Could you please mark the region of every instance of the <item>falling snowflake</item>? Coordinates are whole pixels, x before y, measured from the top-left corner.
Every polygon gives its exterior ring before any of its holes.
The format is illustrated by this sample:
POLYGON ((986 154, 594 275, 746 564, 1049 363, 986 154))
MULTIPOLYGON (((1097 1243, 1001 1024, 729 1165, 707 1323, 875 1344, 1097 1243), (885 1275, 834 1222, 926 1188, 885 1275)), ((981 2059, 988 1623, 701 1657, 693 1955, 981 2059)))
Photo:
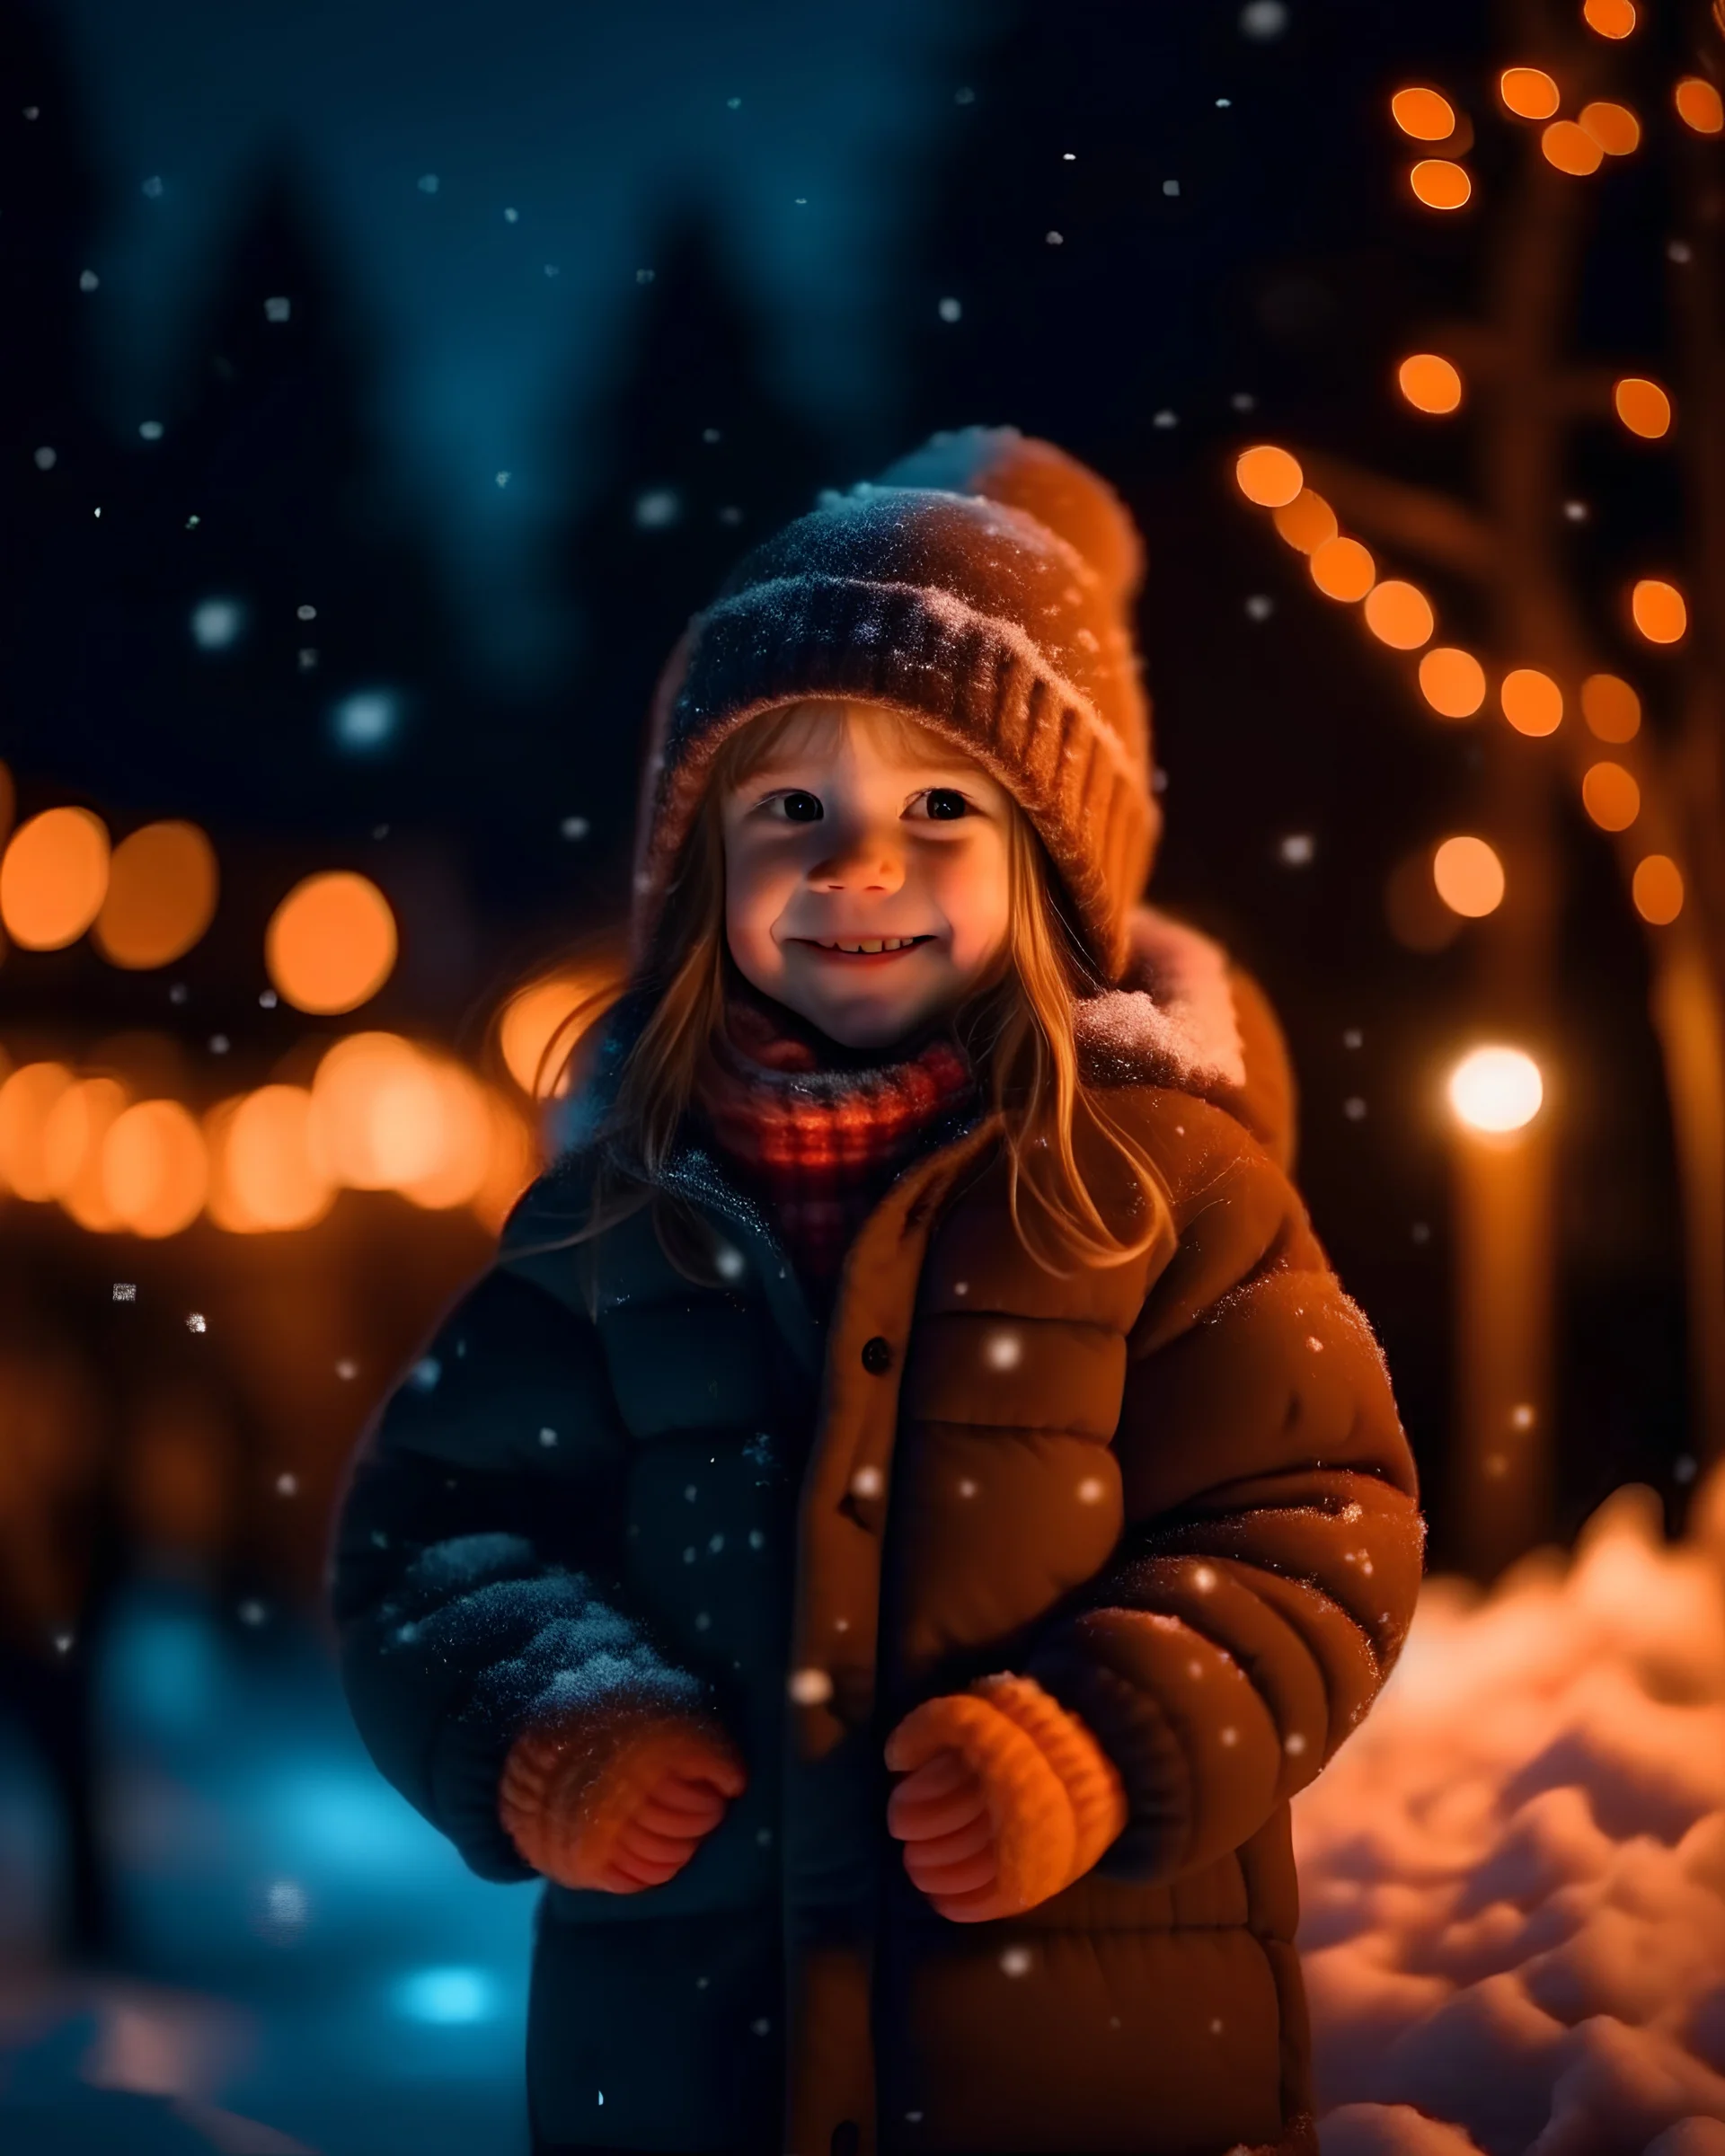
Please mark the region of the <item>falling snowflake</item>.
POLYGON ((270 323, 278 324, 288 322, 291 318, 292 305, 291 297, 285 296, 266 297, 264 305, 266 318, 270 323))
POLYGON ((116 1302, 132 1303, 137 1301, 137 1283, 124 1282, 115 1282, 112 1286, 112 1300, 116 1302))
POLYGON ((1287 27, 1290 12, 1283 0, 1251 0, 1243 9, 1239 20, 1241 33, 1252 40, 1268 42, 1279 38, 1287 27))
POLYGON ((194 1312, 188 1314, 185 1321, 188 1330, 192 1333, 201 1335, 207 1332, 207 1321, 202 1312, 194 1312))
POLYGON ((962 309, 960 301, 957 297, 946 296, 939 300, 938 312, 941 320, 950 323, 958 322, 961 317, 962 309))

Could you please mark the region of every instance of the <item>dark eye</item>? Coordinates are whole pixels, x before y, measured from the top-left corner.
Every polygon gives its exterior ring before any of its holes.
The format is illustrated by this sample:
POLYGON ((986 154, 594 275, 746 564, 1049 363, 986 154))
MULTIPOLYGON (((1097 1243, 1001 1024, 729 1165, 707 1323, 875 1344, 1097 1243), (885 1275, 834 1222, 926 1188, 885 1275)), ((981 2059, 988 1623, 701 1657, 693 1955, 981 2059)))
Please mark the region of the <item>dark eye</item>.
POLYGON ((967 812, 969 805, 962 793, 953 789, 940 788, 930 790, 925 798, 927 816, 933 820, 950 820, 962 817, 967 812))
POLYGON ((824 813, 820 800, 809 791, 794 790, 780 797, 786 819, 800 823, 809 823, 821 819, 824 813))

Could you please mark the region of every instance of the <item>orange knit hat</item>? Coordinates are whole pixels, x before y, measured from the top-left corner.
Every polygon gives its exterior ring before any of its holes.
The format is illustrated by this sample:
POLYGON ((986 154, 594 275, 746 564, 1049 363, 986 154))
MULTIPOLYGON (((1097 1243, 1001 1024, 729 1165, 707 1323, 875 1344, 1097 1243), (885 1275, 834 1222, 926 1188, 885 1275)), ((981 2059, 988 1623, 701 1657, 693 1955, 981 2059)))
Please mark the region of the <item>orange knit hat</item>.
POLYGON ((1112 982, 1128 960, 1127 919, 1148 876, 1162 818, 1150 782, 1149 704, 1140 677, 1130 612, 1144 570, 1141 538, 1125 505, 1100 475, 1055 446, 1006 427, 943 433, 847 493, 824 492, 817 508, 756 546, 733 569, 712 606, 692 618, 659 678, 637 830, 633 929, 636 964, 645 963, 715 755, 725 738, 763 711, 810 697, 840 697, 894 706, 951 739, 1005 786, 1025 811, 1060 873, 1096 964, 1112 982))

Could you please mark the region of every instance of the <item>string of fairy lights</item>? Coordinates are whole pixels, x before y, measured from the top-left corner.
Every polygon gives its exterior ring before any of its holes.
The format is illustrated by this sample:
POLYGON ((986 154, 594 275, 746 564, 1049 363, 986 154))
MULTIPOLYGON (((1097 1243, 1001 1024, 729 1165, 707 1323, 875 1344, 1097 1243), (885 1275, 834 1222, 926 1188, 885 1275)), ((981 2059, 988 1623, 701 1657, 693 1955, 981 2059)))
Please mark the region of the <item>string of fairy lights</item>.
MULTIPOLYGON (((392 1191, 429 1211, 468 1207, 495 1230, 535 1170, 527 1100, 539 1088, 543 1051, 567 1004, 553 983, 538 982, 509 998, 491 1029, 512 1088, 491 1083, 438 1047, 375 1029, 291 1050, 288 1061, 314 1062, 305 1082, 274 1082, 227 1093, 200 1111, 163 1087, 145 1091, 98 1053, 93 1068, 59 1055, 35 1056, 15 1066, 0 1048, 0 1189, 33 1206, 56 1206, 88 1233, 164 1239, 204 1221, 234 1234, 306 1229, 326 1217, 341 1190, 392 1191)), ((46 808, 14 829, 0 855, 0 926, 22 957, 66 950, 85 938, 109 965, 131 973, 171 968, 199 944, 217 915, 220 879, 215 845, 197 826, 175 819, 147 824, 115 844, 101 817, 81 806, 46 808)), ((327 1018, 359 1011, 392 977, 400 948, 397 922, 385 893, 367 877, 345 870, 304 876, 276 906, 263 934, 264 1004, 327 1018)), ((233 1043, 217 1034, 207 1045, 219 1057, 233 1043)), ((0 810, 12 786, 0 766, 0 810)))
MULTIPOLYGON (((1418 655, 1414 679, 1426 707, 1441 720, 1463 723, 1478 718, 1493 689, 1502 720, 1524 736, 1557 734, 1565 716, 1565 686, 1544 667, 1520 663, 1492 672, 1480 655, 1458 643, 1438 641, 1438 614, 1430 596, 1410 579, 1383 575, 1370 548, 1341 528, 1335 508, 1306 479, 1297 456, 1280 446, 1261 442, 1238 455, 1234 475, 1245 499, 1269 511, 1281 539, 1305 556, 1314 588, 1337 603, 1359 605, 1368 632, 1392 649, 1418 655)), ((1648 790, 1641 698, 1631 681, 1601 670, 1576 684, 1580 714, 1592 740, 1614 752, 1573 751, 1582 808, 1592 823, 1629 847, 1628 882, 1634 910, 1652 927, 1669 925, 1684 908, 1685 879, 1672 852, 1634 842, 1648 790)), ((1498 102, 1511 120, 1542 125, 1538 150, 1555 170, 1579 180, 1634 152, 1642 141, 1642 120, 1623 102, 1597 98, 1564 118, 1559 81, 1543 67, 1518 64, 1503 67, 1496 82, 1498 102)), ((1459 211, 1473 199, 1474 182, 1464 159, 1474 145, 1472 123, 1440 90, 1413 84, 1394 92, 1390 114, 1404 138, 1431 150, 1406 169, 1406 183, 1417 202, 1439 214, 1459 211)), ((1432 848, 1429 871, 1438 897, 1453 915, 1476 919, 1495 911, 1506 894, 1504 863, 1484 838, 1458 834, 1432 848)), ((1466 403, 1467 383, 1455 358, 1420 350, 1401 359, 1395 376, 1397 393, 1412 410, 1438 420, 1456 414, 1466 403)), ((1682 588, 1664 575, 1634 578, 1624 594, 1626 621, 1650 647, 1675 647, 1688 634, 1689 607, 1682 588)), ((1650 376, 1626 373, 1612 384, 1611 408, 1626 434, 1651 443, 1669 437, 1676 417, 1671 392, 1650 376)), ((1713 83, 1692 74, 1673 84, 1672 108, 1681 126, 1703 137, 1725 135, 1725 103, 1713 83)), ((1640 17, 1632 0, 1586 0, 1582 19, 1598 38, 1617 41, 1633 35, 1640 17)))

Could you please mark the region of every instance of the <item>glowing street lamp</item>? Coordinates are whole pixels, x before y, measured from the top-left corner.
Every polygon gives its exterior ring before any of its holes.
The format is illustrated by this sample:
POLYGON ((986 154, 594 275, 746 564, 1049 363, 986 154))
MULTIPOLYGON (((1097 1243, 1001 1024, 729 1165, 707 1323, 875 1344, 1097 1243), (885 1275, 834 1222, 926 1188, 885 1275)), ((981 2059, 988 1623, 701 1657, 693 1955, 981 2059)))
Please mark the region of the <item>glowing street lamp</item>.
POLYGON ((1553 1162, 1550 1116, 1543 1113, 1545 1083, 1535 1060, 1515 1046, 1491 1043, 1473 1049, 1450 1072, 1446 1091, 1451 1116, 1455 1240, 1455 1363, 1452 1463, 1454 1515, 1464 1567, 1484 1582, 1547 1535, 1551 1497, 1550 1427, 1554 1388, 1552 1310, 1553 1162))

